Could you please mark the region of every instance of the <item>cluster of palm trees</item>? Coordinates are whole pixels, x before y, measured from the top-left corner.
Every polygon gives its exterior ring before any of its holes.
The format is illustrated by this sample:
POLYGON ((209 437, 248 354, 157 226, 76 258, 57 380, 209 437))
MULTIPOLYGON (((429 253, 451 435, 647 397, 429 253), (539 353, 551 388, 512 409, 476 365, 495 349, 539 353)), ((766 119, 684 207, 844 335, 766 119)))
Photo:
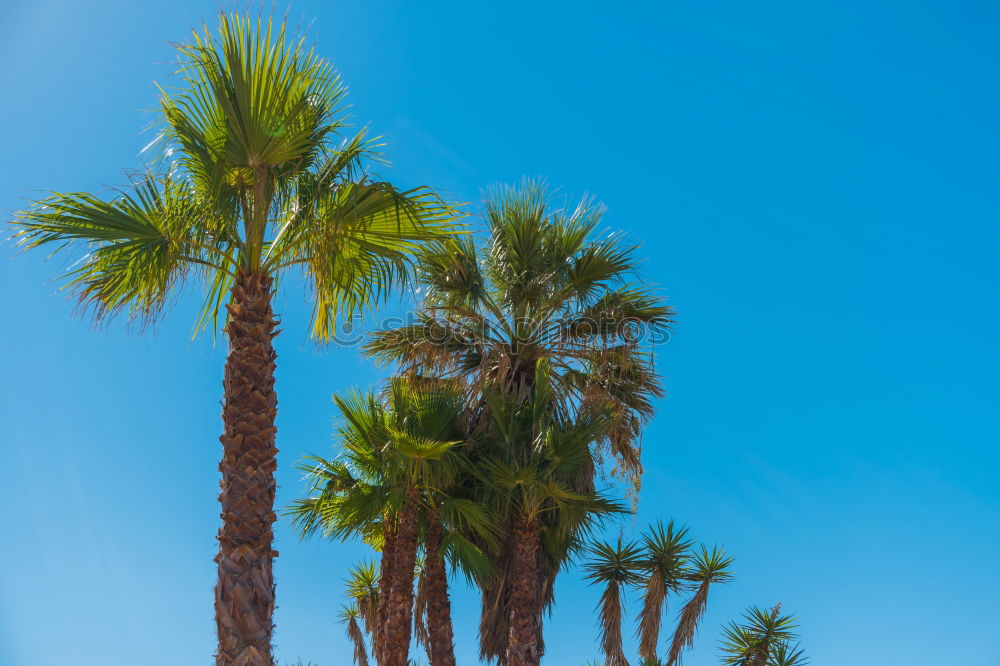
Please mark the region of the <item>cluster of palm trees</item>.
MULTIPOLYGON (((448 567, 464 572, 481 593, 480 653, 484 659, 509 666, 537 666, 543 653, 542 618, 554 601, 553 582, 604 519, 628 509, 601 489, 607 472, 639 490, 640 434, 662 392, 647 339, 666 330, 672 312, 650 289, 636 284, 636 245, 600 232, 603 208, 591 198, 567 207, 537 180, 494 189, 483 204, 486 233, 474 235, 461 222, 464 213, 427 187, 399 189, 371 171, 382 161, 379 143, 345 124, 345 90, 331 66, 278 21, 237 14, 221 16, 218 29, 201 28, 179 48, 178 86, 160 92, 161 125, 146 169, 110 198, 79 192, 53 194, 18 214, 16 237, 24 248, 45 247, 73 255, 65 284, 97 318, 119 315, 144 324, 162 315, 181 286, 194 282, 205 290, 198 329, 222 327, 229 344, 224 377, 218 576, 215 595, 218 666, 272 666, 277 391, 275 387, 277 317, 272 308, 277 282, 295 272, 310 286, 314 303, 312 334, 319 342, 333 339, 339 321, 379 305, 393 289, 414 282, 423 298, 411 322, 375 333, 363 351, 394 370, 386 386, 339 396, 338 456, 301 463, 311 481, 310 493, 287 509, 300 533, 362 538, 379 552, 379 561, 355 569, 343 617, 359 663, 367 663, 369 646, 378 666, 406 666, 413 638, 425 646, 432 666, 455 665, 448 585, 448 567)), ((602 642, 609 664, 621 662, 620 589, 641 582, 648 589, 641 630, 643 657, 655 658, 661 604, 684 583, 699 586, 684 610, 674 643, 689 645, 711 583, 724 579, 728 558, 708 550, 688 558, 685 532, 670 526, 647 533, 641 555, 631 545, 590 546, 611 564, 592 569, 593 579, 606 583, 602 642)), ((776 654, 788 628, 775 613, 765 639, 759 625, 733 626, 731 642, 757 656, 776 654)))
MULTIPOLYGON (((375 333, 365 352, 381 361, 396 364, 397 374, 383 390, 335 398, 344 425, 338 433, 340 455, 332 460, 311 457, 303 466, 312 481, 310 495, 291 506, 290 513, 303 535, 319 532, 332 537, 360 536, 381 550, 376 602, 368 596, 348 610, 361 618, 379 665, 403 666, 408 662, 414 614, 417 627, 426 626, 426 644, 432 666, 454 664, 445 561, 456 563, 481 591, 480 656, 511 666, 538 665, 543 651, 542 616, 553 601, 554 579, 602 518, 627 509, 597 488, 604 457, 615 461, 624 474, 639 477, 638 435, 661 389, 649 355, 641 346, 643 331, 667 326, 670 312, 650 291, 632 286, 628 279, 635 269, 634 247, 596 236, 602 210, 589 200, 569 209, 554 206, 544 186, 529 180, 519 186, 496 189, 484 205, 489 229, 479 245, 471 237, 434 242, 416 258, 416 281, 426 296, 412 323, 375 333), (413 575, 419 552, 422 556, 415 604, 413 575)), ((349 622, 352 641, 361 635, 349 622)))

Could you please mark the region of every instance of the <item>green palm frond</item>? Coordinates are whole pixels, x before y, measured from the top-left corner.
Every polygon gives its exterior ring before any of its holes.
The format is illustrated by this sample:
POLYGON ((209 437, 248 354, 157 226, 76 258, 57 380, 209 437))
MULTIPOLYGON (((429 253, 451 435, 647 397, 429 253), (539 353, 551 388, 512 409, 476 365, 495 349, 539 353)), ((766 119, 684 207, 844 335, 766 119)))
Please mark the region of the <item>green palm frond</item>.
POLYGON ((288 268, 301 267, 315 296, 314 338, 326 342, 334 336, 337 317, 349 317, 382 301, 392 287, 408 281, 414 256, 426 243, 439 242, 461 231, 458 211, 425 186, 402 190, 369 174, 370 165, 385 163, 376 139, 346 131, 346 91, 333 67, 282 23, 246 14, 223 14, 217 31, 204 26, 178 47, 178 86, 160 89, 161 131, 151 144, 155 158, 150 170, 131 190, 118 192, 109 200, 85 193, 53 194, 16 216, 17 236, 24 247, 71 248, 79 260, 66 275, 67 286, 99 317, 121 313, 136 319, 150 320, 162 312, 175 288, 190 279, 193 267, 206 294, 197 329, 217 326, 234 274, 263 272, 276 279, 288 268))
POLYGON ((131 318, 146 320, 155 318, 169 302, 173 291, 193 269, 203 269, 209 275, 230 275, 235 266, 228 240, 211 236, 208 217, 189 188, 176 179, 148 174, 131 189, 120 191, 115 199, 105 201, 86 193, 55 194, 18 214, 16 239, 23 248, 51 247, 54 254, 84 243, 88 253, 66 273, 68 288, 78 295, 82 305, 93 310, 99 318, 123 312, 131 318))

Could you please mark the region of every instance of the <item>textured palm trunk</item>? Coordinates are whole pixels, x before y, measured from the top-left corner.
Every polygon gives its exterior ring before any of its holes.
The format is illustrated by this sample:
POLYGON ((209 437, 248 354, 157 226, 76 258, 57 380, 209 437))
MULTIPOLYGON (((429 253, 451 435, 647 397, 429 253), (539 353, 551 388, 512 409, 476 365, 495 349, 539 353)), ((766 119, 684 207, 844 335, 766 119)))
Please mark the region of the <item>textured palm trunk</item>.
POLYGON ((271 647, 275 593, 272 566, 277 552, 272 549, 273 538, 276 456, 275 442, 277 401, 274 386, 276 354, 272 346, 277 324, 271 308, 272 280, 265 274, 240 274, 235 279, 228 308, 230 318, 225 330, 231 344, 224 372, 223 434, 220 439, 223 446, 220 499, 222 523, 218 536, 218 579, 215 591, 215 604, 218 639, 217 666, 273 666, 271 647))
POLYGON ((386 629, 388 622, 391 593, 394 583, 397 524, 395 516, 387 515, 384 522, 384 534, 379 577, 379 597, 376 626, 373 633, 373 653, 378 664, 382 666, 386 663, 385 647, 386 637, 386 629))
POLYGON ((538 666, 541 658, 541 605, 539 560, 540 550, 540 524, 535 520, 523 518, 514 525, 512 549, 512 569, 516 574, 511 582, 511 601, 506 666, 538 666))
POLYGON ((431 666, 456 666, 455 661, 450 601, 445 563, 439 552, 443 543, 444 532, 437 511, 433 510, 429 512, 425 546, 425 580, 427 597, 428 655, 431 666))
POLYGON ((419 492, 414 488, 409 488, 406 494, 406 500, 400 517, 396 541, 394 570, 385 631, 385 666, 407 666, 412 626, 413 590, 413 574, 415 566, 418 543, 418 526, 419 492))

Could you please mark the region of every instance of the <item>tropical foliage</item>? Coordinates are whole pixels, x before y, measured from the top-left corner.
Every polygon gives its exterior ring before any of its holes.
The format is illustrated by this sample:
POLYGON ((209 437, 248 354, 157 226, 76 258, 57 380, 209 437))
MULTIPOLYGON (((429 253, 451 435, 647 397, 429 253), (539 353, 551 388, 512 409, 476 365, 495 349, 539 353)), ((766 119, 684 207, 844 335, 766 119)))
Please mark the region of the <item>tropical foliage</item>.
POLYGON ((726 628, 722 644, 724 656, 723 664, 729 666, 803 666, 808 663, 802 650, 791 642, 796 638, 795 630, 797 626, 794 617, 780 614, 781 603, 768 610, 763 610, 757 607, 752 607, 744 614, 742 623, 733 622, 726 628))
MULTIPOLYGON (((335 337, 338 322, 380 304, 392 289, 412 281, 422 298, 412 321, 374 333, 364 352, 394 372, 382 388, 334 396, 340 419, 333 457, 312 456, 300 463, 309 489, 286 510, 300 536, 363 540, 378 556, 351 569, 339 618, 357 666, 410 666, 414 644, 422 647, 431 666, 456 666, 450 583, 457 572, 480 593, 479 654, 498 666, 539 666, 544 654, 543 617, 554 608, 556 577, 582 557, 584 577, 599 588, 598 637, 604 666, 629 666, 624 627, 630 593, 641 597, 634 633, 642 666, 679 666, 696 639, 714 587, 731 579, 731 558, 719 547, 696 546, 686 527, 657 521, 634 540, 600 541, 599 528, 629 510, 619 493, 637 501, 642 474, 642 431, 663 391, 650 344, 668 331, 673 312, 638 275, 637 244, 602 229, 605 208, 589 197, 571 205, 534 179, 492 190, 483 204, 486 232, 476 237, 455 222, 462 215, 426 186, 403 190, 372 174, 373 165, 384 164, 378 140, 347 127, 345 90, 333 68, 281 23, 240 14, 222 16, 217 31, 204 26, 178 47, 178 86, 160 91, 160 131, 149 148, 152 158, 131 184, 107 197, 78 192, 52 194, 18 214, 16 237, 24 249, 45 247, 73 258, 64 284, 98 320, 117 315, 144 325, 161 316, 184 286, 195 286, 204 298, 196 329, 223 330, 229 345, 224 374, 219 546, 215 598, 218 666, 273 666, 273 534, 276 464, 276 316, 272 308, 277 282, 293 273, 303 277, 314 303, 310 334, 322 343, 335 337), (667 603, 680 604, 670 639, 660 644, 667 603)), ((722 663, 737 666, 801 666, 807 662, 795 641, 795 618, 780 613, 780 604, 766 611, 754 607, 724 630, 722 663)))
POLYGON ((420 256, 417 278, 425 300, 414 322, 376 333, 366 351, 382 363, 397 363, 402 373, 453 379, 463 387, 472 431, 484 442, 481 487, 501 489, 494 494, 500 538, 495 548, 480 544, 493 564, 493 576, 476 579, 483 596, 480 643, 482 657, 514 666, 537 664, 543 652, 541 624, 543 611, 552 604, 554 580, 598 515, 621 509, 595 492, 605 456, 637 489, 640 476, 640 425, 653 414, 653 400, 663 393, 645 336, 662 334, 670 322, 670 311, 649 288, 636 286, 637 246, 599 230, 605 209, 590 198, 572 206, 560 205, 542 182, 526 180, 521 185, 494 189, 483 206, 488 232, 480 244, 470 237, 435 243, 420 256))
POLYGON ((312 334, 321 341, 333 337, 336 319, 374 305, 406 277, 411 255, 425 242, 439 240, 454 230, 454 211, 427 187, 402 190, 369 174, 369 165, 380 160, 376 143, 362 132, 349 132, 345 120, 345 90, 332 67, 280 24, 243 15, 223 15, 217 31, 204 27, 178 48, 178 88, 160 90, 161 130, 152 146, 154 161, 126 187, 108 198, 81 192, 54 194, 17 215, 17 238, 24 248, 48 247, 55 253, 76 253, 65 280, 83 308, 102 318, 118 314, 147 323, 160 315, 183 284, 197 284, 205 293, 199 328, 223 321, 230 347, 224 378, 222 485, 216 601, 219 664, 270 665, 274 600, 272 532, 276 465, 274 368, 277 321, 271 307, 276 280, 292 270, 303 274, 315 301, 312 334))
POLYGON ((677 527, 672 521, 665 526, 659 521, 643 533, 641 543, 618 543, 597 542, 588 549, 589 558, 583 566, 591 583, 605 586, 599 604, 598 625, 606 666, 629 666, 622 644, 623 592, 630 586, 642 593, 642 607, 636 632, 640 640, 639 648, 642 664, 679 664, 684 650, 693 644, 698 624, 707 607, 709 586, 731 579, 729 568, 733 560, 717 547, 710 551, 702 545, 698 551, 692 551, 693 540, 687 538, 687 527, 677 527), (662 663, 656 654, 661 621, 669 595, 687 592, 692 595, 679 612, 667 659, 662 663))

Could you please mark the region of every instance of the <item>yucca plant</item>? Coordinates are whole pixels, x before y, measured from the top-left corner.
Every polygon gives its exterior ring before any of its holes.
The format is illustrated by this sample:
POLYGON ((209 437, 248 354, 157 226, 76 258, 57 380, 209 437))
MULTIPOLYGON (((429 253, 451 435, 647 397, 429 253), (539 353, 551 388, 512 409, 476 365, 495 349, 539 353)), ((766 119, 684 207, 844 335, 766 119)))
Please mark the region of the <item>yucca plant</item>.
POLYGON ((353 646, 353 658, 355 666, 368 666, 368 653, 363 630, 358 622, 362 617, 357 605, 347 605, 342 608, 339 616, 339 620, 345 627, 346 636, 353 646))
POLYGON ((707 607, 709 590, 712 585, 729 581, 732 577, 729 568, 733 560, 721 548, 715 547, 710 551, 703 545, 700 550, 692 557, 683 577, 693 591, 693 595, 680 611, 666 662, 667 666, 679 665, 684 650, 693 646, 699 623, 707 607))
POLYGON ((642 534, 643 556, 638 566, 642 574, 642 608, 636 635, 640 638, 639 656, 648 662, 657 661, 657 650, 662 618, 667 606, 668 595, 678 593, 683 583, 689 551, 695 540, 687 538, 688 531, 687 527, 677 527, 672 520, 665 526, 659 520, 642 534))
POLYGON ((23 248, 49 247, 55 252, 78 252, 67 276, 67 286, 98 319, 118 314, 143 322, 158 318, 183 283, 202 283, 206 296, 199 328, 223 319, 229 347, 224 376, 219 549, 215 606, 218 637, 217 665, 271 666, 274 596, 272 533, 276 459, 275 335, 279 334, 272 304, 276 279, 292 271, 304 274, 315 299, 312 333, 319 341, 332 338, 337 318, 374 305, 406 275, 409 257, 421 244, 452 232, 454 212, 426 187, 403 191, 369 174, 368 167, 380 157, 364 132, 345 134, 345 90, 332 67, 279 23, 243 15, 222 15, 217 32, 205 27, 178 48, 180 88, 160 91, 162 130, 155 142, 158 158, 134 184, 108 199, 86 193, 54 194, 16 215, 17 239, 23 248))
POLYGON ((378 564, 373 561, 363 561, 351 568, 345 581, 346 595, 352 608, 356 611, 366 633, 372 634, 377 624, 377 612, 380 596, 380 590, 378 584, 380 573, 378 564))
POLYGON ((637 543, 623 543, 620 538, 616 543, 598 542, 591 545, 588 550, 589 557, 584 566, 586 577, 593 584, 603 585, 604 589, 598 606, 599 616, 598 626, 602 651, 605 656, 605 666, 629 666, 622 644, 623 596, 625 589, 641 582, 640 567, 643 557, 643 551, 637 543))
POLYGON ((763 610, 757 607, 752 607, 744 614, 742 623, 732 622, 726 627, 721 646, 724 656, 723 663, 727 666, 805 666, 808 662, 802 650, 790 644, 796 637, 795 630, 797 626, 794 616, 780 614, 780 603, 768 610, 763 610))

